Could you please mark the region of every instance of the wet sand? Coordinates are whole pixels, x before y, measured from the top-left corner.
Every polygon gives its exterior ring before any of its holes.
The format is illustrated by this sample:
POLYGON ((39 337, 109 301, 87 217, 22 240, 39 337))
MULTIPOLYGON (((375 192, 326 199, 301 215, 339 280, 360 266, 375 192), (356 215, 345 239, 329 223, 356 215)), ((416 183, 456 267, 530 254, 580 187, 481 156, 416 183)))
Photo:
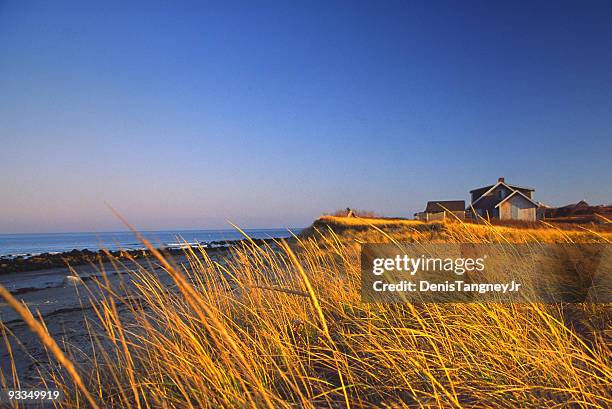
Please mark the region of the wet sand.
MULTIPOLYGON (((17 298, 25 303, 35 315, 41 315, 51 335, 62 345, 61 340, 79 348, 82 359, 86 359, 91 348, 91 342, 86 326, 85 317, 89 317, 89 321, 97 321, 92 310, 92 303, 97 303, 102 295, 96 288, 95 280, 102 279, 102 273, 95 267, 88 265, 73 267, 82 280, 74 279, 72 273, 67 267, 0 275, 0 283, 4 286, 17 298), (87 288, 93 289, 90 293, 87 288)), ((0 301, 0 320, 9 331, 8 339, 10 343, 18 377, 23 384, 37 385, 37 370, 51 361, 40 342, 23 321, 5 302, 0 301)), ((130 289, 132 285, 131 276, 136 267, 133 263, 129 262, 124 267, 117 270, 109 263, 103 265, 112 287, 121 294, 126 292, 120 289, 120 283, 130 289)), ((4 341, 0 338, 0 369, 7 378, 8 385, 12 386, 12 374, 10 354, 4 341)), ((149 260, 153 268, 146 268, 158 274, 162 282, 172 287, 172 281, 155 260, 149 260)), ((119 303, 118 308, 120 316, 128 316, 126 307, 119 303)), ((228 250, 219 250, 210 256, 215 258, 228 254, 228 250)), ((179 264, 185 262, 185 255, 172 257, 179 264)), ((146 266, 149 261, 140 259, 139 263, 146 266)), ((77 362, 81 360, 76 356, 77 362)))

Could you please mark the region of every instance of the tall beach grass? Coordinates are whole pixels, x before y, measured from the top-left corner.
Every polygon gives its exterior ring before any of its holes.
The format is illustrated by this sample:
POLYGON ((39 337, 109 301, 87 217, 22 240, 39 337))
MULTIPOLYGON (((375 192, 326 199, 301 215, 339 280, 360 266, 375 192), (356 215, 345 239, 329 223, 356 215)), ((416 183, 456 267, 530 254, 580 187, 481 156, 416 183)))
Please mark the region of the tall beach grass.
POLYGON ((145 260, 130 275, 136 285, 117 291, 105 280, 95 283, 106 295, 93 303, 94 315, 86 321, 93 351, 86 360, 75 348, 58 340, 68 358, 75 362, 82 388, 62 361, 40 373, 46 383, 63 389, 65 398, 57 407, 89 408, 88 394, 101 407, 134 408, 313 407, 566 407, 604 408, 612 406, 610 354, 610 305, 399 304, 364 304, 360 302, 359 243, 398 241, 410 242, 491 243, 526 242, 609 242, 612 235, 602 232, 556 230, 553 226, 541 230, 457 223, 434 223, 326 217, 318 221, 304 236, 261 246, 247 242, 231 249, 226 258, 214 261, 203 248, 186 249, 187 263, 179 267, 155 250, 156 261, 172 278, 173 286, 164 285, 145 260))

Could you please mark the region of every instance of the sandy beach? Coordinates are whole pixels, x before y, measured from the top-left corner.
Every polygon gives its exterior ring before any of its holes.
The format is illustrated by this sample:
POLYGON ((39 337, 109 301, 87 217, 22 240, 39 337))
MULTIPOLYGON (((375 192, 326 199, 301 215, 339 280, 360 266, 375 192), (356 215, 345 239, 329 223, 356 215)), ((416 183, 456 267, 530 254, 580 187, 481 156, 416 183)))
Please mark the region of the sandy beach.
MULTIPOLYGON (((106 274, 113 291, 120 295, 125 295, 134 285, 132 278, 138 267, 134 262, 126 261, 122 267, 117 268, 109 262, 97 266, 89 265, 80 265, 71 269, 67 267, 18 272, 0 275, 0 283, 21 301, 25 303, 34 314, 41 317, 53 337, 72 346, 71 352, 78 350, 75 360, 79 363, 79 356, 84 359, 89 356, 92 344, 86 327, 96 321, 92 305, 98 303, 103 294, 95 283, 106 274)), ((40 342, 14 310, 4 302, 0 302, 0 320, 8 330, 8 341, 10 345, 10 352, 3 339, 0 349, 0 369, 4 374, 8 374, 7 385, 13 385, 10 354, 13 355, 17 377, 22 382, 31 382, 34 386, 38 369, 54 361, 48 357, 40 342)), ((165 273, 156 260, 146 258, 137 261, 159 276, 160 280, 171 288, 173 284, 171 278, 165 273)), ((216 259, 229 254, 229 249, 220 248, 209 252, 212 259, 216 259)), ((129 320, 129 315, 124 305, 120 304, 116 306, 122 318, 129 320)), ((171 256, 177 264, 185 263, 185 256, 178 253, 171 256)))

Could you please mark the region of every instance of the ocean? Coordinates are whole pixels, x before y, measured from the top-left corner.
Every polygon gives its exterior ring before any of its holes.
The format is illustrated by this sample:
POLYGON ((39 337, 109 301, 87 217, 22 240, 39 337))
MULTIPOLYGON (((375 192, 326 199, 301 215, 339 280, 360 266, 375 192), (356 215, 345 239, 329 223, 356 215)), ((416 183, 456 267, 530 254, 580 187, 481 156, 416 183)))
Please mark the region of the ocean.
MULTIPOLYGON (((95 251, 105 248, 110 250, 127 249, 139 249, 144 246, 138 240, 134 233, 127 231, 109 232, 93 233, 89 232, 77 233, 51 233, 29 234, 0 234, 0 257, 30 256, 45 253, 58 253, 70 251, 74 249, 95 251)), ((174 231, 146 231, 140 233, 156 247, 179 247, 185 242, 193 245, 225 240, 238 240, 245 237, 237 230, 176 230, 174 231)), ((252 238, 283 238, 290 237, 291 233, 288 229, 245 229, 244 231, 252 238)), ((289 229, 295 234, 299 233, 300 229, 289 229)))

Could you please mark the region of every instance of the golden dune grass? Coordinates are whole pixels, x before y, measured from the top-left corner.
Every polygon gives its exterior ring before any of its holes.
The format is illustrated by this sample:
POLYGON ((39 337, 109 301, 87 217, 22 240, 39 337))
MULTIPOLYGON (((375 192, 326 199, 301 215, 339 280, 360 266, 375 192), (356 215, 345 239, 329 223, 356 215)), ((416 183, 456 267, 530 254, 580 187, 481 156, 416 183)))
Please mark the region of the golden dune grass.
POLYGON ((344 226, 366 226, 370 225, 379 226, 388 226, 397 227, 421 225, 425 224, 424 222, 415 220, 401 219, 373 218, 349 217, 327 216, 322 216, 314 223, 319 223, 331 225, 344 226))
MULTIPOLYGON (((294 239, 289 247, 284 244, 259 246, 248 242, 232 250, 232 256, 221 262, 213 261, 203 248, 187 250, 188 266, 178 267, 155 253, 176 286, 167 289, 145 263, 132 276, 137 289, 120 296, 110 291, 102 302, 94 305, 97 318, 89 325, 96 353, 78 368, 86 386, 101 407, 165 407, 188 408, 237 407, 479 407, 553 407, 566 406, 605 408, 612 404, 609 386, 612 379, 609 338, 610 306, 578 305, 573 306, 474 304, 373 305, 360 303, 359 243, 392 241, 503 242, 606 241, 610 238, 585 231, 567 233, 549 229, 524 230, 455 223, 428 224, 414 221, 399 221, 390 229, 386 220, 361 219, 361 229, 346 229, 359 219, 331 220, 322 217, 308 235, 294 239), (129 318, 117 311, 119 303, 127 306, 129 318)), ((58 367, 45 374, 46 379, 63 387, 66 397, 62 407, 87 407, 83 393, 72 385, 71 377, 58 367)))
POLYGON ((534 242, 557 243, 612 242, 612 232, 597 231, 578 225, 571 229, 566 228, 561 229, 550 223, 540 222, 541 228, 521 228, 493 225, 483 220, 483 224, 466 223, 450 219, 446 222, 425 222, 414 220, 347 217, 323 216, 316 220, 313 226, 314 230, 325 231, 329 229, 345 234, 347 230, 350 238, 363 238, 371 241, 372 235, 378 235, 389 238, 396 238, 402 241, 425 241, 424 237, 440 242, 455 241, 459 242, 463 239, 467 239, 472 242, 501 243, 525 243, 534 242))

